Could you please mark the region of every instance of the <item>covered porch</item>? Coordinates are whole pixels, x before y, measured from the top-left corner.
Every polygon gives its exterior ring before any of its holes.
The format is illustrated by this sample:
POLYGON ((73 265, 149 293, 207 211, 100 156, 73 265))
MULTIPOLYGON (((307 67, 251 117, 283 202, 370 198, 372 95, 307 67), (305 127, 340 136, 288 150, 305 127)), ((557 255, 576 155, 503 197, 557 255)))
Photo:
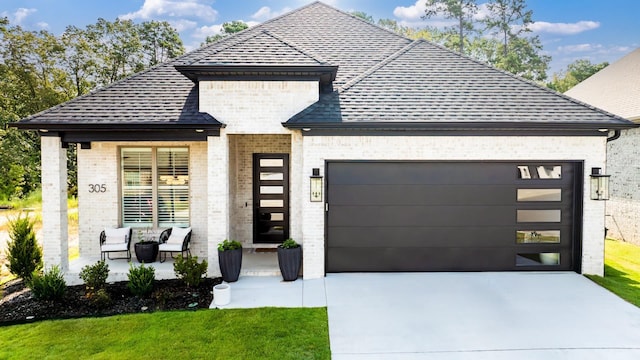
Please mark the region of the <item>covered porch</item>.
MULTIPOLYGON (((277 261, 277 257, 275 252, 264 252, 249 248, 243 250, 243 261, 240 276, 280 276, 280 272, 277 261)), ((105 260, 109 267, 109 276, 107 280, 109 283, 129 280, 127 276, 131 265, 138 267, 142 264, 136 260, 134 253, 130 262, 125 259, 107 259, 105 260)), ((91 257, 85 256, 69 261, 69 266, 64 276, 68 285, 81 285, 83 283, 79 276, 83 266, 92 265, 99 261, 100 257, 91 257)), ((175 261, 168 256, 165 262, 156 261, 144 265, 155 269, 155 276, 156 280, 172 279, 176 278, 173 266, 175 261)), ((214 277, 218 275, 208 273, 206 277, 214 277)))

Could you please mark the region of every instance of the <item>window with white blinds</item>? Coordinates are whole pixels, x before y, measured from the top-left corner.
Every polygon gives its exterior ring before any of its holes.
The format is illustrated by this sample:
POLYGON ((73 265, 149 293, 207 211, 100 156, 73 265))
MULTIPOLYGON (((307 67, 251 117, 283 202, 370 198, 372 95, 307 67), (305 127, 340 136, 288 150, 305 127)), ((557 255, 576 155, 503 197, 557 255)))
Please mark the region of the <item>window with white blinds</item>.
POLYGON ((189 226, 189 155, 188 148, 121 148, 122 185, 122 203, 123 226, 158 227, 189 226))

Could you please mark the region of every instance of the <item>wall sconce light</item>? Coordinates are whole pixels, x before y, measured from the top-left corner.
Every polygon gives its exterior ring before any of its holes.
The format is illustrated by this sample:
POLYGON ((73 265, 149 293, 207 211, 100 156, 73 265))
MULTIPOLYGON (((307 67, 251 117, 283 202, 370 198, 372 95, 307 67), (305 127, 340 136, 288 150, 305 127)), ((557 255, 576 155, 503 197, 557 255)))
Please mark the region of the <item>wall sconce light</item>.
POLYGON ((320 176, 320 168, 313 168, 312 173, 310 177, 310 202, 322 202, 322 176, 320 176))
POLYGON ((601 168, 592 168, 592 171, 590 177, 591 196, 589 197, 593 200, 609 200, 609 185, 610 175, 603 174, 601 168))

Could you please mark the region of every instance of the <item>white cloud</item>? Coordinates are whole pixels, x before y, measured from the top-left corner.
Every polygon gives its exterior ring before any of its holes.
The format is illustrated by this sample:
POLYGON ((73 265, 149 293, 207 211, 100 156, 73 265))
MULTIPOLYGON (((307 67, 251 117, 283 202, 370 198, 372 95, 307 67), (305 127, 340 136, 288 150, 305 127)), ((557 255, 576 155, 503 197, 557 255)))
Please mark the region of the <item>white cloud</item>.
POLYGON ((586 31, 595 29, 600 27, 600 23, 592 21, 581 21, 574 23, 553 23, 545 22, 539 21, 541 22, 535 22, 530 25, 530 29, 534 32, 539 33, 547 33, 567 35, 574 35, 586 31))
POLYGON ((13 15, 13 17, 12 22, 16 25, 21 25, 24 19, 38 10, 33 8, 26 9, 28 8, 20 8, 16 10, 16 11, 13 15))
POLYGON ((213 24, 215 25, 206 26, 202 26, 198 28, 192 33, 192 37, 203 41, 208 36, 219 34, 222 32, 222 24, 213 24))
POLYGON ((45 22, 39 22, 36 24, 39 28, 43 29, 47 29, 49 28, 49 24, 45 22))
POLYGON ((585 43, 587 44, 579 44, 560 46, 557 47, 557 51, 561 53, 566 53, 587 52, 592 52, 598 50, 602 48, 602 45, 598 44, 591 44, 585 43))
POLYGON ((177 30, 175 31, 181 32, 192 29, 196 28, 198 24, 197 22, 185 19, 176 19, 178 20, 173 20, 169 21, 170 25, 174 28, 177 30))
POLYGON ((256 12, 250 17, 255 20, 262 21, 270 19, 278 16, 288 12, 292 10, 291 8, 287 7, 284 8, 279 11, 273 11, 270 7, 266 6, 263 6, 256 12))
POLYGON ((394 16, 403 20, 416 20, 420 19, 425 14, 426 6, 426 0, 417 0, 415 4, 411 6, 407 7, 399 6, 395 8, 393 12, 394 16))
POLYGON ((217 18, 218 12, 210 6, 199 0, 145 0, 141 8, 137 11, 118 16, 122 19, 129 20, 140 19, 145 20, 154 19, 159 17, 190 18, 198 18, 213 21, 217 18))

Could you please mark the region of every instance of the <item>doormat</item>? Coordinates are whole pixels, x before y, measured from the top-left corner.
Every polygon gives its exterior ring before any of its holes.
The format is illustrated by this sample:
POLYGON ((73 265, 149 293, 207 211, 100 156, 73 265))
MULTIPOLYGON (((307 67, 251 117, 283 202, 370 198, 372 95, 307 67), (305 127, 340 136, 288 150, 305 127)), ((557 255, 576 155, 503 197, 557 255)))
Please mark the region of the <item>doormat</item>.
POLYGON ((277 249, 275 248, 256 248, 253 250, 257 253, 273 253, 277 251, 277 249))

